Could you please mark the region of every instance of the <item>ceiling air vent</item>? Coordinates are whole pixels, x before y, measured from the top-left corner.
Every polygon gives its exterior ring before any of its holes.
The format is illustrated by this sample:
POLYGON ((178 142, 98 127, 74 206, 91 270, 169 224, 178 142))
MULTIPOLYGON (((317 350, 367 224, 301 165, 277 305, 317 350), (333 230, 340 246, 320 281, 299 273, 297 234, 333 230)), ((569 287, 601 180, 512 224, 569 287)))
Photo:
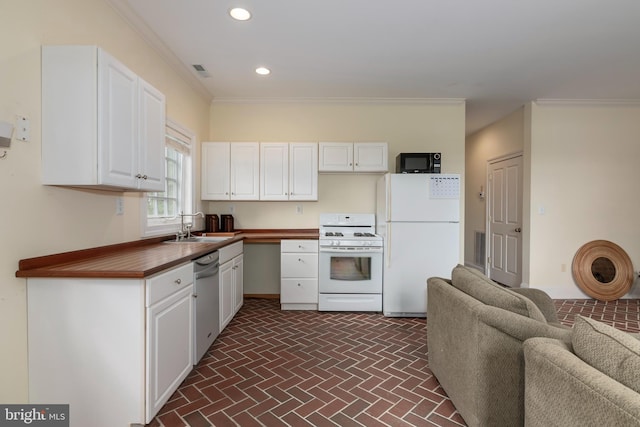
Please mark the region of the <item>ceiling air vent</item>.
POLYGON ((192 67, 197 71, 200 76, 204 78, 207 78, 212 77, 202 64, 192 64, 192 67))

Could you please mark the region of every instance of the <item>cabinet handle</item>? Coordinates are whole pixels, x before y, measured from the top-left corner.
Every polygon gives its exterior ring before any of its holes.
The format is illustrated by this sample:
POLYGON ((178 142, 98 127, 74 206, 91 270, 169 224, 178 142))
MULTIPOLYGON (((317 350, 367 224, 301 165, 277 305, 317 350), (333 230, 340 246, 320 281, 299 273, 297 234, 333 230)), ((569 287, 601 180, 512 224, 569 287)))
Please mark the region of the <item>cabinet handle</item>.
POLYGON ((301 285, 302 284, 298 283, 297 286, 300 287, 301 285))
POLYGON ((175 283, 179 285, 180 283, 181 285, 181 279, 177 279, 176 278, 175 283))
POLYGON ((147 175, 143 175, 142 177, 145 181, 146 179, 147 181, 148 177, 147 175))
POLYGON ((300 257, 298 260, 299 262, 303 262, 303 261, 300 257))
POLYGON ((137 178, 140 179, 142 178, 142 175, 140 174, 138 174, 134 176, 137 178))

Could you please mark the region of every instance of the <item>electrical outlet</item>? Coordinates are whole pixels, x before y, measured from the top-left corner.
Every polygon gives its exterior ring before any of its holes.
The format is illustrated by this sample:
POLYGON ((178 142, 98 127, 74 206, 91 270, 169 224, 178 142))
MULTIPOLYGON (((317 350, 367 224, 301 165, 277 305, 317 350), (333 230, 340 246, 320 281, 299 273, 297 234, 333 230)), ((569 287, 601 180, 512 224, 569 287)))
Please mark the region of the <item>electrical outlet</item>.
POLYGON ((230 205, 229 208, 229 212, 230 214, 234 214, 235 212, 235 205, 230 205))
POLYGON ((561 264, 561 272, 566 272, 567 267, 566 264, 562 263, 564 264, 561 264))
POLYGON ((303 214, 303 209, 302 205, 296 205, 296 214, 300 215, 303 214))
POLYGON ((117 197, 116 200, 116 215, 123 215, 124 213, 124 201, 123 197, 117 197))
POLYGON ((26 142, 30 141, 30 121, 28 117, 24 116, 16 116, 16 139, 21 141, 26 142))

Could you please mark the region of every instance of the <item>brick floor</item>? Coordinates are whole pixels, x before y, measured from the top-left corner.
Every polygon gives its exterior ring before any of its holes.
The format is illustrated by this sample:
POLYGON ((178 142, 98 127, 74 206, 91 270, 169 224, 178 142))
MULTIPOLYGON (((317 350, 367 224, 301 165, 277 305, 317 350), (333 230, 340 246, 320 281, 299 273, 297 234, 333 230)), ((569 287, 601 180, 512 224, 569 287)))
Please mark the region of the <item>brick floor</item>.
MULTIPOLYGON (((278 300, 260 299, 246 299, 243 307, 149 426, 157 427, 266 426, 465 426, 464 422, 428 367, 426 343, 426 318, 389 318, 373 313, 337 313, 306 311, 280 311, 278 300)), ((630 332, 640 332, 640 300, 622 300, 606 303, 590 300, 555 300, 561 322, 572 326, 576 314, 591 317, 630 332)))

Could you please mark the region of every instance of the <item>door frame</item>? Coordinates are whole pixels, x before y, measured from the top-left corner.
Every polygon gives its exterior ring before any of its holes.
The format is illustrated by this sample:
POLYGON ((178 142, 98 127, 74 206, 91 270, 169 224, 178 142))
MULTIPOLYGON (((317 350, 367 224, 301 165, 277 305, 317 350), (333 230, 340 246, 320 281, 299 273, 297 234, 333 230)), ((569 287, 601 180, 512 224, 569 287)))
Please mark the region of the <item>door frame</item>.
MULTIPOLYGON (((490 209, 493 195, 491 189, 489 176, 490 170, 492 164, 520 157, 524 158, 524 151, 518 151, 496 157, 487 159, 486 163, 485 180, 486 195, 485 204, 485 246, 484 269, 486 276, 490 278, 490 269, 489 256, 492 252, 492 240, 490 237, 490 209)), ((524 250, 521 246, 519 255, 521 270, 522 268, 523 254, 524 250)), ((522 201, 521 210, 524 206, 524 196, 522 201)), ((520 284, 522 286, 522 278, 520 284)))

